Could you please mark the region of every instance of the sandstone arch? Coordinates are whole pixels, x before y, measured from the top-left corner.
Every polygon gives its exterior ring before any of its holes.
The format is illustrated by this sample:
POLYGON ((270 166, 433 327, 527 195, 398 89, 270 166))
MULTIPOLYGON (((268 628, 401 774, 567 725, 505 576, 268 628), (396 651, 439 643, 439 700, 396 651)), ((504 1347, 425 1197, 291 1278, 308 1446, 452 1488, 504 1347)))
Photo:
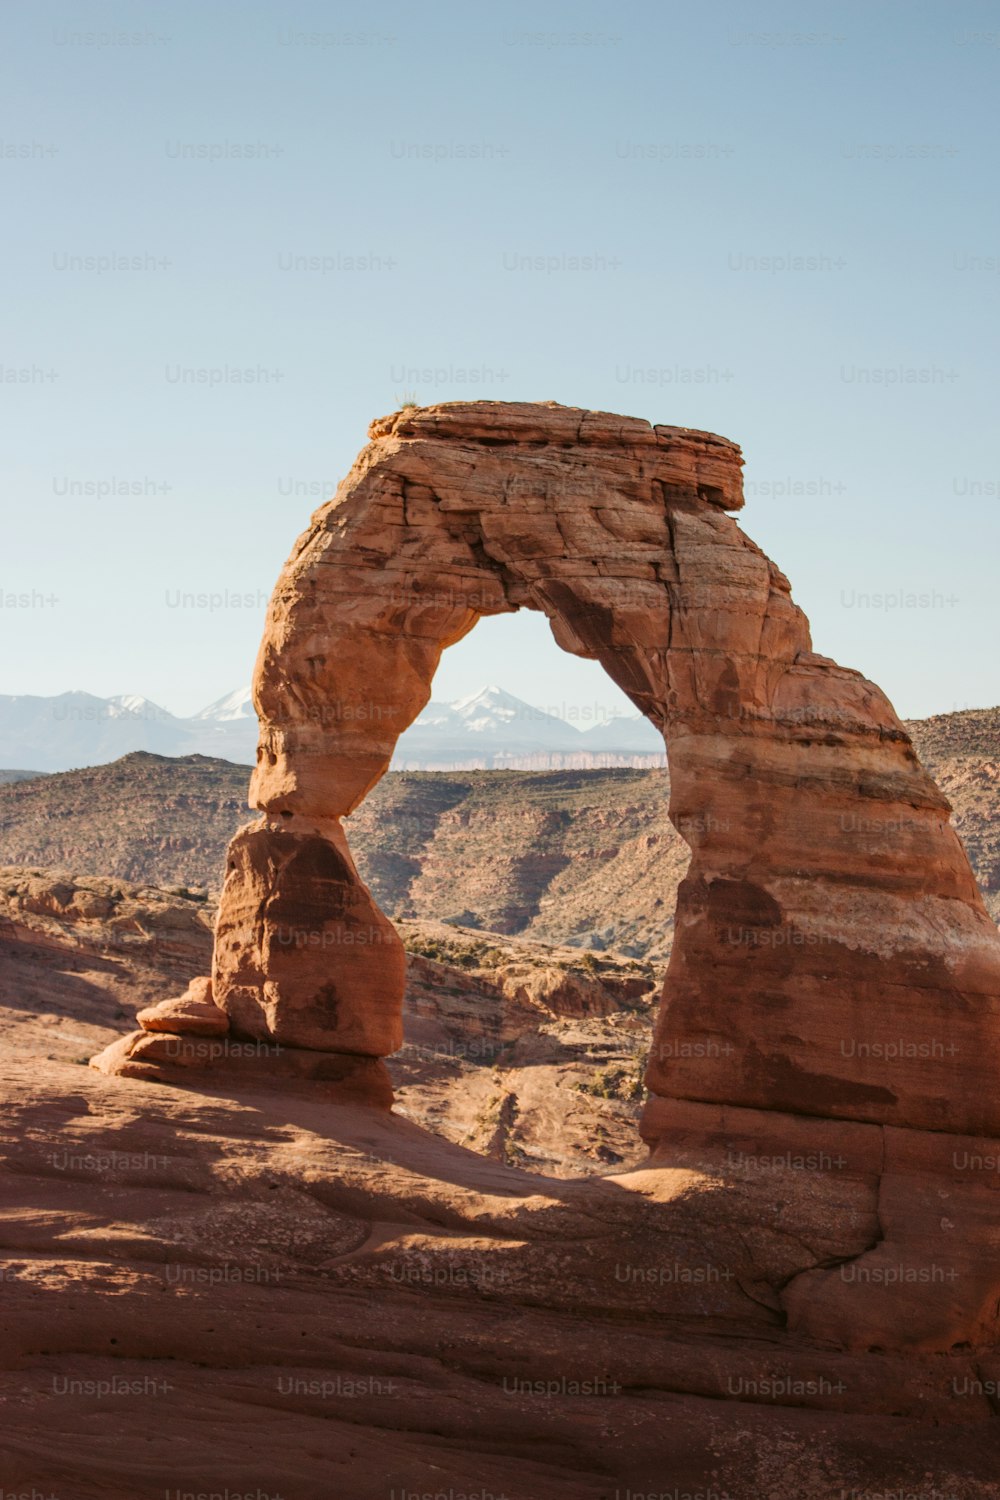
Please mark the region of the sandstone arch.
POLYGON ((596 659, 667 737, 671 782, 670 816, 693 847, 647 1080, 653 1095, 643 1131, 652 1142, 669 1126, 669 1098, 949 1131, 1000 1131, 1000 946, 949 818, 948 803, 919 763, 890 703, 866 678, 812 652, 808 625, 783 576, 731 517, 742 505, 739 448, 712 434, 555 405, 478 402, 405 410, 371 424, 369 441, 333 500, 314 513, 275 586, 253 684, 262 730, 250 798, 263 817, 233 840, 216 936, 213 989, 236 1034, 329 1053, 383 1057, 399 1046, 404 954, 356 873, 341 823, 387 768, 396 739, 426 703, 440 654, 485 616, 527 607, 544 611, 564 649, 596 659))

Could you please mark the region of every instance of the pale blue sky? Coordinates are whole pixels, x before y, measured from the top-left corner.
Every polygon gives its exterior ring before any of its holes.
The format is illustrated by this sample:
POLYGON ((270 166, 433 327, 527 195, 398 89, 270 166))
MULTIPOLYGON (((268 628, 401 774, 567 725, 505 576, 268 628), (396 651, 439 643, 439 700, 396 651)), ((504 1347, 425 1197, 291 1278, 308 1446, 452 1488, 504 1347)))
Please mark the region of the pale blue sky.
MULTIPOLYGON (((293 540, 362 445, 369 419, 415 398, 553 399, 722 432, 744 446, 749 497, 741 523, 789 575, 820 650, 876 679, 906 715, 995 703, 999 460, 996 437, 1000 7, 974 3, 698 4, 335 5, 240 3, 72 5, 7 2, 0 17, 3 322, 4 540, 0 592, 35 596, 34 608, 3 607, 1 692, 140 692, 184 714, 248 679, 268 593, 293 540), (178 369, 264 371, 260 384, 181 384, 178 369), (178 593, 250 595, 251 607, 179 608, 178 593), (870 594, 930 596, 924 607, 861 607, 870 594), (96 271, 85 257, 138 257, 140 269, 96 271), (760 269, 760 257, 814 257, 811 269, 760 269), (111 480, 138 486, 139 495, 87 494, 111 480), (597 269, 571 270, 562 258, 598 257, 597 269), (551 271, 520 267, 535 256, 560 262, 551 271)), ((597 668, 559 654, 538 616, 483 623, 444 659, 434 697, 453 698, 491 680, 541 704, 622 701, 597 668)))

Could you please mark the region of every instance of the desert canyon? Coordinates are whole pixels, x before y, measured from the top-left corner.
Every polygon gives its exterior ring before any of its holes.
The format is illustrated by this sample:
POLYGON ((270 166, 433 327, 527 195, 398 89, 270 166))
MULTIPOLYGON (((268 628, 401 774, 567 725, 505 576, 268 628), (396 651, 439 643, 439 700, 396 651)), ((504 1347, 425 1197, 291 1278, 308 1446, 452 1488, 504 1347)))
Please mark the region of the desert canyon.
MULTIPOLYGON (((477 402, 406 408, 378 421, 334 498, 315 512, 276 582, 253 680, 261 733, 246 827, 229 782, 192 855, 207 880, 223 830, 232 836, 212 894, 178 885, 168 838, 150 869, 52 871, 25 821, 29 798, 50 795, 47 837, 72 848, 54 784, 0 787, 0 1008, 4 1030, 1 1498, 149 1500, 183 1494, 355 1500, 862 1500, 977 1500, 1000 1493, 1000 971, 995 844, 975 834, 977 880, 941 789, 884 694, 860 674, 817 654, 786 577, 741 530, 741 450, 714 434, 548 403, 477 402), (383 779, 399 737, 427 704, 440 656, 486 616, 540 610, 563 650, 597 661, 664 736, 670 770, 560 774, 557 780, 383 779), (511 871, 417 862, 398 842, 430 786, 470 858, 517 803, 523 847, 548 850, 554 831, 584 818, 605 879, 596 887, 566 837, 539 890, 510 900, 511 871), (616 894, 634 915, 614 928, 616 894)), ((158 756, 118 761, 103 835, 112 846, 158 756)), ((65 817, 110 782, 104 773, 68 772, 65 817)), ((206 777, 214 764, 192 756, 184 774, 206 777)))

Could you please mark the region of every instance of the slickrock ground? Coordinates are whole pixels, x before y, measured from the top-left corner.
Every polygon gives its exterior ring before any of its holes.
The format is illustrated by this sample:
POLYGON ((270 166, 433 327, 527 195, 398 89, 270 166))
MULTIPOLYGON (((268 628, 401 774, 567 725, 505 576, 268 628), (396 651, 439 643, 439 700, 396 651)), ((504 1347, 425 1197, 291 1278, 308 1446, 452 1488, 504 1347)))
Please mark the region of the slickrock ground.
POLYGON ((963 1138, 949 1138, 951 1184, 936 1163, 906 1161, 907 1133, 850 1125, 813 1139, 808 1121, 769 1118, 773 1141, 743 1112, 697 1118, 669 1122, 678 1153, 669 1168, 644 1169, 635 1136, 638 1101, 615 1098, 650 1027, 643 966, 599 955, 560 953, 477 932, 403 924, 412 956, 407 1008, 413 1042, 392 1064, 402 1103, 394 1115, 321 1103, 305 1088, 231 1094, 106 1078, 81 1065, 87 1054, 127 1028, 136 1007, 179 992, 204 959, 206 902, 116 882, 5 870, 0 878, 0 1089, 0 1394, 2 1487, 75 1500, 161 1500, 166 1491, 397 1500, 405 1493, 540 1500, 620 1500, 626 1495, 716 1494, 738 1500, 841 1500, 842 1491, 969 1500, 995 1495, 1000 1453, 996 1424, 995 1286, 983 1284, 983 1330, 976 1340, 919 1338, 929 1293, 960 1302, 984 1252, 997 1265, 999 1175, 963 1138), (892 1319, 873 1349, 842 1347, 845 1297, 892 1319), (827 1280, 825 1336, 808 1335, 798 1315, 816 1277, 827 1280), (559 1077, 603 1075, 606 1094, 565 1087, 587 1113, 578 1121, 559 1099, 559 1077), (914 1327, 918 1349, 887 1354, 904 1325, 914 1327), (623 1151, 614 1176, 594 1145, 623 1151), (918 1259, 905 1235, 914 1222, 922 1235, 918 1259), (603 1175, 565 1180, 589 1164, 603 1175))
POLYGON ((204 966, 211 949, 213 909, 205 898, 132 885, 104 877, 73 876, 65 872, 0 867, 0 999, 4 1050, 26 1056, 49 1055, 85 1062, 95 1046, 103 1045, 129 1023, 137 1010, 179 992, 204 966))
POLYGON ((404 1016, 406 1046, 389 1061, 399 1112, 445 1138, 530 1170, 563 1176, 593 1173, 638 1162, 646 1156, 637 1132, 643 1091, 641 1079, 663 976, 658 967, 605 954, 597 956, 436 924, 397 923, 409 954, 404 1016))
POLYGON ((791 1167, 766 1176, 770 1213, 760 1217, 760 1170, 719 1161, 569 1183, 527 1174, 431 1137, 401 1117, 316 1103, 305 1094, 223 1096, 102 1076, 67 1062, 9 1058, 0 1067, 3 1092, 0 1222, 1 1471, 6 1492, 36 1491, 65 1500, 161 1500, 165 1492, 262 1493, 288 1500, 399 1500, 401 1493, 539 1500, 621 1500, 622 1494, 718 1493, 739 1500, 837 1500, 845 1490, 982 1500, 995 1495, 1000 1451, 993 1396, 1000 1360, 970 1347, 927 1356, 838 1351, 786 1330, 780 1284, 814 1264, 834 1264, 869 1241, 874 1228, 853 1189, 791 1167))

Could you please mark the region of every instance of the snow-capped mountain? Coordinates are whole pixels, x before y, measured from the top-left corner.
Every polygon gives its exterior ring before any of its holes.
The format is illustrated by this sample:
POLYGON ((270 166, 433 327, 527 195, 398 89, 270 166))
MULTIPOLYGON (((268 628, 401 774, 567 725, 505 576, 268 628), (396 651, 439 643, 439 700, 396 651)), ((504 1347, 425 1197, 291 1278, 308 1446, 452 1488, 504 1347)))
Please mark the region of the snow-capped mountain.
POLYGON ((602 719, 597 725, 583 729, 563 718, 518 699, 493 683, 451 704, 432 701, 400 739, 392 763, 393 769, 532 769, 581 768, 614 765, 661 765, 666 762, 662 738, 641 714, 602 719))
POLYGON ((0 765, 53 771, 108 762, 133 749, 167 755, 186 754, 184 723, 148 700, 131 694, 105 699, 83 692, 69 692, 51 697, 28 695, 0 696, 0 765))
POLYGON ((197 745, 197 752, 237 762, 253 763, 256 755, 258 724, 250 687, 246 686, 236 690, 215 701, 186 721, 197 745))
POLYGON ((549 746, 556 750, 575 746, 579 731, 564 720, 546 711, 523 702, 496 685, 488 685, 452 706, 466 733, 485 739, 500 739, 505 749, 512 750, 519 741, 529 748, 549 746))
POLYGON ((169 721, 174 717, 169 712, 145 697, 133 694, 115 696, 105 701, 108 705, 108 717, 136 717, 159 722, 169 721))
POLYGON ((509 765, 512 758, 565 755, 580 749, 580 733, 570 724, 511 695, 493 683, 468 696, 448 705, 432 701, 400 739, 392 766, 409 769, 509 765))
POLYGON ((49 697, 26 695, 0 695, 0 766, 25 766, 38 771, 56 771, 106 763, 130 752, 141 750, 172 757, 198 753, 245 763, 254 762, 258 727, 251 703, 248 714, 238 711, 244 693, 234 693, 191 718, 178 717, 141 695, 127 694, 104 698, 82 692, 71 692, 49 697))
MULTIPOLYGON (((105 763, 138 749, 169 756, 201 754, 250 765, 256 758, 257 722, 249 687, 232 691, 189 718, 178 717, 140 695, 126 694, 104 699, 76 691, 51 697, 0 696, 0 767, 26 767, 40 771, 57 771, 105 763)), ((665 764, 662 740, 650 724, 638 714, 604 719, 593 727, 581 728, 563 718, 518 699, 494 683, 452 703, 430 702, 400 739, 392 763, 394 769, 540 769, 665 764)))
POLYGON ((252 720, 256 725, 256 713, 253 705, 251 689, 249 685, 243 688, 238 689, 217 700, 193 716, 196 721, 230 722, 252 720))

